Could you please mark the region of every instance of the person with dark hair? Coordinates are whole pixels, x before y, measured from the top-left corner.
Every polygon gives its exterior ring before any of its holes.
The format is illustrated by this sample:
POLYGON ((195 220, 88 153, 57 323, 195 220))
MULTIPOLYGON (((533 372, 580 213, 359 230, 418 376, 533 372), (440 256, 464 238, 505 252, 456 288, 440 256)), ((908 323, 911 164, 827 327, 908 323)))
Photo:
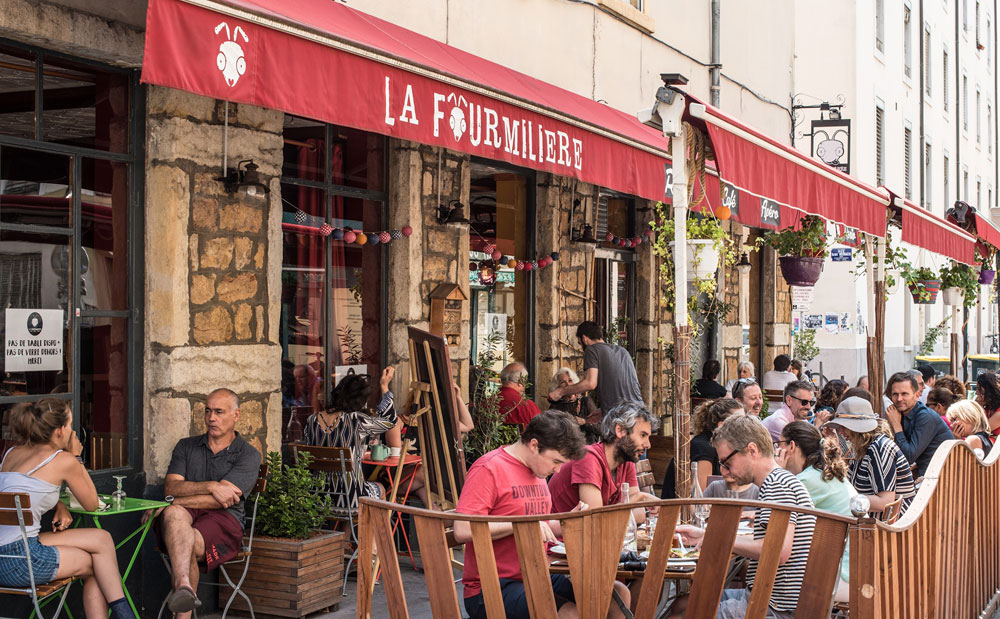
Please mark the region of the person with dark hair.
MULTIPOLYGON (((545 480, 571 461, 579 460, 587 453, 579 426, 570 414, 560 411, 548 410, 530 420, 518 441, 491 451, 476 460, 468 472, 457 506, 454 524, 455 542, 465 543, 465 562, 463 570, 464 605, 470 619, 481 619, 487 616, 476 555, 473 548, 470 522, 460 520, 461 514, 518 516, 552 513, 552 498, 545 480)), ((507 617, 527 619, 530 615, 512 524, 494 522, 489 524, 495 561, 507 617)), ((575 612, 573 585, 565 575, 551 575, 551 585, 560 617, 575 612)), ((554 542, 562 530, 558 519, 540 522, 542 542, 554 542)), ((615 588, 627 606, 631 597, 624 585, 616 584, 615 588)), ((582 502, 574 506, 573 511, 589 508, 582 502)))
MULTIPOLYGON (((346 447, 350 449, 353 466, 347 490, 351 504, 336 506, 345 509, 356 509, 358 497, 383 498, 385 490, 381 484, 363 479, 361 462, 370 439, 379 437, 395 426, 397 419, 393 394, 389 387, 394 375, 394 367, 384 368, 379 380, 380 400, 373 413, 368 412, 368 403, 373 391, 370 375, 364 374, 351 374, 344 376, 331 392, 326 410, 316 412, 307 419, 304 430, 303 444, 325 447, 346 447)), ((343 478, 340 473, 327 473, 327 487, 332 491, 341 492, 345 491, 343 478)), ((412 489, 427 505, 424 487, 415 480, 412 489)))
POLYGON ((934 387, 937 388, 946 389, 955 395, 955 399, 966 399, 968 396, 968 390, 967 385, 953 375, 943 375, 935 378, 934 387))
POLYGON ((994 437, 1000 436, 1000 379, 995 372, 987 371, 977 377, 976 386, 976 394, 975 401, 983 407, 989 421, 991 436, 994 437))
POLYGON ((950 429, 952 429, 951 423, 947 416, 947 411, 950 406, 958 400, 952 392, 943 388, 938 387, 931 390, 928 394, 926 401, 926 406, 941 416, 950 429))
POLYGON ((555 389, 548 394, 548 399, 554 401, 561 400, 564 396, 596 390, 599 408, 606 414, 612 408, 624 402, 639 402, 643 401, 635 367, 628 350, 623 347, 606 343, 600 327, 592 321, 585 321, 578 326, 576 334, 578 341, 584 349, 584 377, 580 382, 555 389))
MULTIPOLYGON (((711 442, 712 432, 728 418, 733 415, 746 414, 743 404, 738 400, 730 398, 723 398, 701 404, 692 415, 692 429, 694 434, 689 445, 691 463, 697 463, 699 487, 704 491, 708 484, 709 476, 721 474, 717 453, 711 442)), ((675 460, 671 458, 662 485, 661 498, 666 499, 677 498, 675 460)))
MULTIPOLYGON (((850 508, 851 499, 858 493, 847 480, 848 466, 842 457, 839 445, 835 439, 823 438, 815 426, 804 421, 793 421, 783 428, 776 453, 775 459, 778 464, 796 476, 806 488, 816 508, 849 517, 854 517, 850 508)), ((849 602, 849 544, 845 549, 841 562, 840 578, 834 594, 834 602, 849 602)))
POLYGON ((802 361, 797 359, 792 359, 789 366, 789 371, 796 376, 796 380, 802 380, 802 374, 804 369, 804 365, 802 361))
POLYGON ((209 393, 204 409, 205 434, 182 439, 175 445, 165 479, 164 494, 169 505, 158 514, 154 527, 170 560, 173 590, 167 599, 167 607, 178 617, 185 618, 201 604, 196 595, 199 571, 204 573, 234 558, 242 547, 245 503, 259 476, 261 454, 235 430, 240 415, 238 395, 230 389, 220 388, 209 393))
POLYGON ((782 428, 788 423, 797 420, 807 420, 810 416, 812 409, 816 402, 813 390, 813 384, 808 381, 792 381, 785 385, 783 391, 783 405, 763 421, 765 427, 770 433, 774 441, 779 440, 782 428))
POLYGON ((832 379, 822 389, 817 399, 816 408, 817 426, 821 425, 830 419, 835 412, 836 408, 844 394, 849 388, 849 384, 845 381, 838 379, 832 379))
POLYGON ((943 442, 955 438, 941 417, 918 400, 918 382, 915 376, 907 372, 899 372, 889 377, 886 390, 893 404, 885 409, 885 415, 898 446, 909 462, 915 465, 914 475, 918 478, 923 476, 937 447, 943 442))
POLYGON ((923 389, 919 400, 925 403, 930 390, 935 387, 937 374, 933 367, 927 364, 919 364, 916 369, 921 373, 921 375, 924 385, 923 389))
POLYGON ((83 449, 72 427, 72 413, 66 400, 47 398, 36 402, 16 404, 9 413, 8 429, 17 444, 6 451, 0 464, 0 492, 24 493, 29 495, 33 525, 26 525, 27 549, 17 525, 0 525, 0 555, 9 555, 0 559, 0 586, 24 588, 31 585, 27 559, 10 556, 30 554, 32 571, 36 585, 71 577, 83 579, 83 606, 88 619, 107 619, 110 607, 112 619, 136 619, 124 594, 113 540, 106 531, 92 528, 69 529, 73 519, 66 504, 58 500, 60 488, 64 482, 86 511, 98 511, 100 502, 93 481, 78 457, 83 449), (52 532, 41 532, 41 520, 43 514, 54 509, 52 532))
POLYGON ((871 405, 873 398, 872 394, 867 389, 860 387, 852 387, 844 392, 839 399, 837 404, 850 397, 858 397, 867 400, 871 405))
POLYGON ((783 389, 788 383, 799 380, 794 373, 790 372, 791 358, 787 355, 781 354, 774 358, 774 369, 765 373, 762 379, 762 385, 763 389, 772 390, 778 390, 783 389))
MULTIPOLYGON (((639 492, 635 462, 641 453, 649 448, 651 434, 659 428, 659 419, 640 403, 624 403, 609 411, 602 421, 602 442, 589 445, 583 458, 567 463, 549 479, 549 487, 555 512, 567 512, 582 501, 592 508, 622 502, 621 487, 623 483, 629 484, 629 503, 644 499, 655 500, 657 497, 639 492)), ((634 511, 636 521, 641 524, 646 518, 645 508, 637 507, 634 511)))
POLYGON ((701 378, 697 379, 692 386, 692 396, 703 398, 721 398, 726 396, 726 390, 724 386, 717 382, 718 377, 721 371, 721 365, 719 361, 714 359, 707 359, 703 365, 701 378))

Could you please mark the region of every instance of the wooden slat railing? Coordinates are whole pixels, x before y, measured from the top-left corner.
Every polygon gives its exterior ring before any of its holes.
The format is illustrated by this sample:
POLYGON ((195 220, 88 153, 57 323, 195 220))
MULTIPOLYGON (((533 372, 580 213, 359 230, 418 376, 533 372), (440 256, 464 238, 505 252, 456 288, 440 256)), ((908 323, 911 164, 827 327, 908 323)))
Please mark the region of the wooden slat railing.
POLYGON ((894 525, 865 519, 851 529, 851 619, 887 619, 899 617, 943 618, 976 617, 996 609, 1000 587, 1000 465, 994 464, 1000 456, 1000 448, 994 450, 985 461, 979 461, 964 441, 950 441, 941 445, 931 461, 917 495, 904 515, 894 525))
MULTIPOLYGON (((393 511, 413 515, 420 544, 426 584, 434 617, 459 616, 460 603, 452 577, 444 527, 457 519, 470 522, 488 617, 504 617, 488 522, 511 522, 532 618, 556 617, 556 608, 549 577, 550 573, 538 521, 561 519, 571 579, 580 616, 585 619, 606 616, 610 603, 629 510, 636 505, 615 505, 578 512, 512 517, 473 516, 425 510, 383 501, 360 498, 360 515, 357 617, 370 618, 374 574, 371 561, 374 544, 383 565, 382 579, 390 617, 406 617, 408 611, 390 524, 393 511)), ((764 618, 785 532, 792 513, 816 515, 816 533, 811 546, 796 618, 828 617, 849 526, 857 521, 830 513, 775 504, 724 499, 648 501, 647 506, 660 506, 661 513, 652 543, 646 573, 663 573, 681 506, 704 502, 713 505, 701 556, 713 559, 699 561, 692 581, 687 617, 713 616, 721 598, 728 562, 720 559, 730 556, 743 506, 772 508, 772 513, 747 617, 764 618)), ((644 578, 634 604, 637 617, 651 617, 664 584, 661 578, 644 578)))

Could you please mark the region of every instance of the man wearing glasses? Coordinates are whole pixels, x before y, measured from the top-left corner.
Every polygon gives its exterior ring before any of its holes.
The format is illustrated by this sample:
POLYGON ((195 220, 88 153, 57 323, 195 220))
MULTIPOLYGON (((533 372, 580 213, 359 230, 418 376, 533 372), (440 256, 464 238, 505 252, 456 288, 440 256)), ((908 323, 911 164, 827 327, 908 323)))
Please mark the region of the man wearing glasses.
POLYGON ((808 420, 810 414, 815 403, 812 383, 808 381, 792 381, 785 386, 783 392, 783 405, 762 422, 775 442, 780 440, 783 428, 790 422, 798 420, 808 420))

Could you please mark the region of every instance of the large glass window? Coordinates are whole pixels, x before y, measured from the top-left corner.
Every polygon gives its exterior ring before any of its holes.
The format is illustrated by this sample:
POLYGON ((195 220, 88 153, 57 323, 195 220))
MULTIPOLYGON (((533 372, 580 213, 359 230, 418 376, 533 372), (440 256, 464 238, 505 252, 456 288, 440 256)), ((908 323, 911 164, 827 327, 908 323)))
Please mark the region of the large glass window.
POLYGON ((136 376, 134 299, 136 292, 133 254, 135 234, 137 151, 132 120, 137 81, 135 73, 85 64, 42 51, 0 44, 0 310, 5 314, 0 326, 5 355, 0 392, 0 413, 3 419, 2 448, 11 438, 6 419, 14 404, 53 395, 71 401, 88 468, 119 469, 138 466, 139 424, 135 423, 139 387, 136 376), (49 336, 41 350, 18 349, 18 333, 37 324, 36 312, 49 336))
MULTIPOLYGON (((635 269, 636 257, 634 248, 609 247, 603 244, 595 250, 594 288, 595 292, 595 321, 604 329, 607 341, 620 344, 635 354, 635 269)), ((627 197, 602 191, 597 202, 597 239, 604 239, 608 233, 620 238, 631 238, 639 235, 635 222, 635 201, 627 197)))
POLYGON ((280 342, 283 350, 282 375, 284 443, 298 440, 307 416, 324 403, 328 391, 346 373, 379 373, 385 354, 385 245, 379 242, 346 242, 344 232, 373 234, 385 233, 385 137, 286 115, 284 132, 284 158, 282 184, 283 220, 283 250, 280 342))

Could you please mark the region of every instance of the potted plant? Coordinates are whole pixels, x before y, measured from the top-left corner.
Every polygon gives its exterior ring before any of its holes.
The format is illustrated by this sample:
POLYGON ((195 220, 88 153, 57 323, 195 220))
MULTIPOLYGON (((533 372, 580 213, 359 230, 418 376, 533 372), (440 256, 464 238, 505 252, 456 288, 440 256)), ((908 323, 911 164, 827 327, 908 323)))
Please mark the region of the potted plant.
MULTIPOLYGON (((306 452, 300 452, 296 464, 282 466, 279 452, 269 452, 267 457, 270 471, 267 487, 259 500, 255 535, 249 569, 242 589, 252 600, 256 614, 302 617, 319 610, 336 607, 341 599, 346 533, 319 529, 332 516, 332 502, 326 492, 325 477, 308 469, 312 457, 306 452)), ((237 610, 248 611, 245 602, 238 595, 231 606, 237 610)), ((231 593, 230 587, 221 587, 220 600, 227 600, 231 593)))
POLYGON ((978 243, 976 249, 976 256, 982 266, 979 271, 978 284, 988 285, 992 284, 995 278, 996 270, 990 267, 994 264, 995 250, 992 246, 983 243, 978 243))
POLYGON ((941 287, 941 280, 936 275, 932 269, 928 267, 914 267, 908 263, 902 265, 903 278, 906 282, 914 303, 919 304, 933 304, 936 300, 941 287))
POLYGON ((802 216, 798 229, 790 228, 767 234, 766 241, 779 255, 780 266, 783 277, 790 286, 812 287, 817 282, 822 272, 827 252, 828 235, 826 223, 822 218, 814 215, 802 216))
POLYGON ((976 274, 970 266, 953 261, 949 266, 942 268, 940 273, 941 285, 945 304, 953 306, 963 306, 970 307, 975 305, 979 290, 979 283, 976 274))
MULTIPOLYGON (((700 216, 696 215, 688 218, 686 225, 686 246, 688 258, 687 267, 687 279, 691 281, 713 277, 718 268, 721 258, 727 249, 728 236, 716 217, 704 209, 700 216)), ((674 233, 674 220, 670 219, 664 222, 662 230, 658 234, 672 240, 674 233)), ((671 241, 669 245, 672 253, 675 251, 675 242, 671 241)))

